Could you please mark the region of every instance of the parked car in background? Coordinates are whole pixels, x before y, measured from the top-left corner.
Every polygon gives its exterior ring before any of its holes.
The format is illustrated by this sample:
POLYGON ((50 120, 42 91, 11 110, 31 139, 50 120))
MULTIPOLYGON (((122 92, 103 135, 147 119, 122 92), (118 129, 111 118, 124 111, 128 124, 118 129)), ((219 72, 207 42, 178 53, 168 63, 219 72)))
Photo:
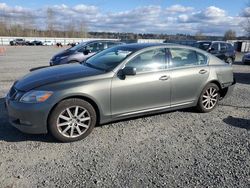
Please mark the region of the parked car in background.
POLYGON ((12 46, 17 45, 26 45, 26 41, 23 39, 15 39, 12 41, 10 41, 10 45, 12 46))
POLYGON ((94 40, 92 41, 84 42, 77 45, 61 52, 52 57, 52 58, 50 61, 50 66, 73 63, 79 63, 83 61, 96 53, 105 49, 109 48, 113 46, 124 44, 124 43, 118 41, 108 40, 94 40))
POLYGON ((28 45, 33 46, 40 46, 44 44, 40 41, 35 40, 33 41, 28 43, 28 45))
POLYGON ((69 142, 79 140, 84 138, 91 133, 92 129, 97 125, 136 116, 196 106, 200 112, 211 112, 217 105, 219 100, 229 95, 233 88, 235 83, 233 75, 233 68, 223 61, 206 52, 195 48, 177 45, 151 44, 127 44, 113 47, 102 51, 86 60, 83 64, 72 64, 46 68, 35 71, 14 83, 7 96, 6 103, 11 124, 23 132, 37 134, 51 132, 54 137, 63 142, 69 142))
POLYGON ((234 48, 232 44, 230 43, 225 42, 221 41, 199 41, 194 44, 195 48, 196 47, 206 51, 212 54, 230 64, 233 64, 235 60, 236 56, 236 53, 234 48))
POLYGON ((51 41, 49 41, 45 40, 43 43, 44 46, 53 46, 55 44, 51 41))
POLYGON ((79 42, 75 42, 71 43, 68 43, 67 46, 69 46, 73 47, 81 43, 79 42))
POLYGON ((250 52, 245 54, 244 55, 242 59, 242 63, 245 64, 250 64, 250 52))

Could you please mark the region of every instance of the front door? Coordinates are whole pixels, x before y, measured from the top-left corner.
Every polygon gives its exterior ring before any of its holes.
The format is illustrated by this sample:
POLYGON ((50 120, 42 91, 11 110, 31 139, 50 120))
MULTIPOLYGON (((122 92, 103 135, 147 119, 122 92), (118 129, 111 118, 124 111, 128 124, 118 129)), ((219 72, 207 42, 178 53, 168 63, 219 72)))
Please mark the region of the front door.
POLYGON ((123 79, 116 75, 114 77, 112 81, 111 96, 111 108, 113 117, 122 116, 128 115, 154 109, 169 107, 170 105, 170 81, 169 72, 166 68, 166 48, 158 48, 151 50, 145 51, 139 54, 130 60, 125 66, 130 67, 135 67, 137 70, 137 74, 133 76, 127 76, 123 79))

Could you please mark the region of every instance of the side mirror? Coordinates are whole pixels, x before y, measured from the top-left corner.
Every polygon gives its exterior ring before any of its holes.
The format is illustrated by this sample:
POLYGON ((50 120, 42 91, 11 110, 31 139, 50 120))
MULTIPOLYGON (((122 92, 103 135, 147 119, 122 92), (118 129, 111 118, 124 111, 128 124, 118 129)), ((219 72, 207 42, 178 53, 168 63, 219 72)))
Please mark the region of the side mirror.
POLYGON ((136 68, 132 67, 124 67, 126 68, 122 69, 122 73, 125 75, 129 75, 133 76, 136 75, 136 68))
POLYGON ((125 80, 127 74, 128 75, 132 75, 130 76, 136 75, 136 68, 132 67, 126 67, 124 68, 120 70, 119 70, 117 75, 121 80, 125 80))
POLYGON ((85 55, 89 55, 87 54, 91 53, 91 51, 87 49, 83 51, 84 56, 85 55))

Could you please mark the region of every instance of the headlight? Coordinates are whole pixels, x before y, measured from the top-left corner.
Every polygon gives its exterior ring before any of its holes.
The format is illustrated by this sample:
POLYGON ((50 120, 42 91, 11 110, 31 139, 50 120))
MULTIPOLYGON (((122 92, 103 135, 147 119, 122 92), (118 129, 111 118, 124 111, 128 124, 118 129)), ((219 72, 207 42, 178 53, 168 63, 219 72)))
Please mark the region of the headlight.
POLYGON ((45 101, 54 93, 50 91, 38 91, 32 90, 34 91, 30 91, 24 94, 20 100, 21 102, 30 103, 40 103, 45 101))
POLYGON ((67 56, 60 56, 55 58, 57 59, 55 60, 61 60, 67 58, 67 56))

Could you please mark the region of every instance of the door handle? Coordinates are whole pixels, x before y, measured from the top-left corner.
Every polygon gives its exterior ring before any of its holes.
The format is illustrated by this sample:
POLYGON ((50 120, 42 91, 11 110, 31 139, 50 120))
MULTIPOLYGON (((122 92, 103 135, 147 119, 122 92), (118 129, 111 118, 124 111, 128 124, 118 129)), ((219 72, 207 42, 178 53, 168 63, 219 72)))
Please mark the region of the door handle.
POLYGON ((170 77, 166 75, 162 76, 159 78, 159 80, 164 81, 168 80, 170 77))
POLYGON ((208 71, 203 69, 199 71, 199 74, 203 74, 208 73, 206 72, 208 71))

